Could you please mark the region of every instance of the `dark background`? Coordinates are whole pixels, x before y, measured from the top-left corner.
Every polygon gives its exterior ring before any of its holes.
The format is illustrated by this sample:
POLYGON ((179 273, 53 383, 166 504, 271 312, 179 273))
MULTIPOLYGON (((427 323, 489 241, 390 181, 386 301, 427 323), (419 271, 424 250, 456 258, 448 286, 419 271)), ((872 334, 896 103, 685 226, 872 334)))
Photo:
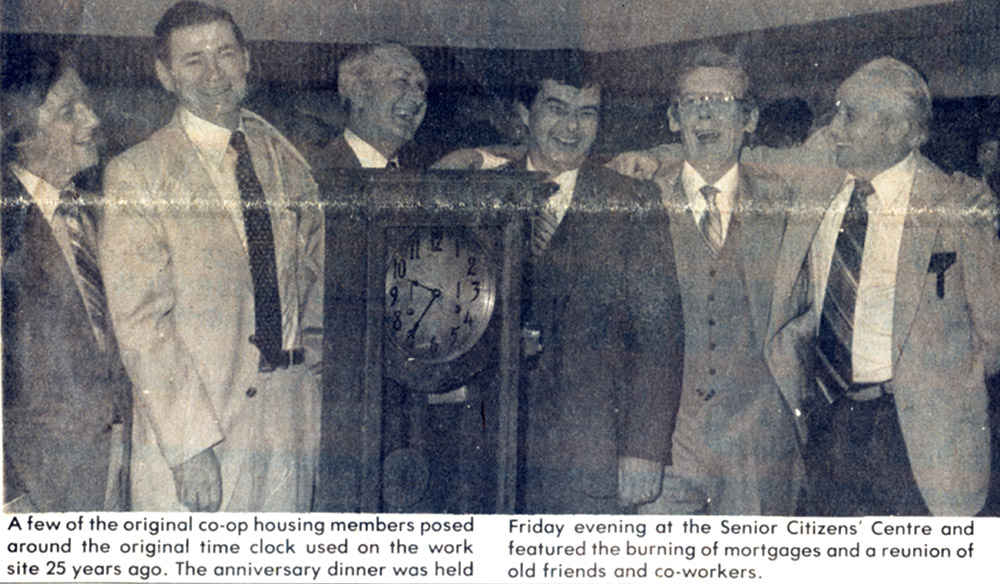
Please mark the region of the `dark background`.
MULTIPOLYGON (((946 169, 974 172, 975 148, 982 134, 996 133, 1000 118, 1000 4, 994 0, 969 0, 850 17, 634 48, 584 53, 583 61, 603 83, 605 111, 595 152, 600 156, 676 140, 666 124, 666 102, 675 68, 689 49, 706 41, 743 54, 763 113, 754 142, 776 146, 790 134, 807 131, 810 122, 830 110, 836 86, 858 66, 878 56, 891 55, 916 66, 928 79, 935 99, 933 136, 923 151, 946 169)), ((27 27, 29 2, 5 1, 1 59, 11 59, 24 47, 47 47, 74 52, 82 74, 94 94, 95 108, 103 121, 103 160, 136 143, 167 121, 173 110, 172 100, 160 87, 153 73, 153 42, 149 31, 156 22, 136 22, 135 36, 106 36, 17 31, 27 27)), ((504 142, 512 87, 525 69, 566 55, 566 49, 469 48, 453 46, 415 46, 411 48, 426 70, 430 82, 428 113, 410 153, 427 164, 456 147, 504 142)), ((355 44, 250 39, 252 66, 249 106, 270 120, 301 146, 324 142, 341 129, 345 115, 336 95, 336 64, 355 44)), ((744 2, 729 2, 733 10, 740 10, 744 2)), ((483 8, 505 3, 482 2, 483 8)), ((261 28, 252 22, 245 29, 261 28)))

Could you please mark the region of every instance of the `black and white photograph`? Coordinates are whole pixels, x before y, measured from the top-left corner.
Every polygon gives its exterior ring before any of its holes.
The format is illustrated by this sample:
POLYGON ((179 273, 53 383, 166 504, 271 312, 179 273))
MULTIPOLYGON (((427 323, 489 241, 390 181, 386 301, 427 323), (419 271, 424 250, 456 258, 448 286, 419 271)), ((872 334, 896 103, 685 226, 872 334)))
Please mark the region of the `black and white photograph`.
MULTIPOLYGON (((563 572, 517 548, 520 534, 547 533, 546 520, 576 516, 611 533, 698 532, 696 520, 738 535, 817 535, 807 525, 878 536, 985 535, 1000 514, 1000 5, 994 0, 135 0, 1 0, 0 127, 2 134, 2 424, 4 540, 17 541, 50 516, 100 527, 102 517, 197 524, 201 517, 293 517, 297 530, 391 518, 416 533, 479 531, 475 561, 415 581, 643 581, 649 557, 633 559, 635 572, 563 572), (486 574, 484 557, 494 553, 521 566, 486 574)), ((50 579, 213 581, 164 559, 164 572, 49 572, 50 579)), ((30 561, 6 564, 1 579, 29 576, 56 548, 21 549, 30 561)), ((914 558, 973 558, 973 544, 963 539, 937 555, 912 540, 914 558)), ((225 572, 287 582, 310 572, 225 572)), ((360 570, 316 574, 300 581, 350 581, 360 570)), ((410 581, 381 572, 361 581, 410 581)))

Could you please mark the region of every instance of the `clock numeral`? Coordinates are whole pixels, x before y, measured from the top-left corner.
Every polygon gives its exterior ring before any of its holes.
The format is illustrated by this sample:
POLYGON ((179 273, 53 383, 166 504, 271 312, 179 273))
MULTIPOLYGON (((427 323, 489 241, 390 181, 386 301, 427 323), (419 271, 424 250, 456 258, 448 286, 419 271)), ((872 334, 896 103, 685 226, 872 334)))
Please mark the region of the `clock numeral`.
POLYGON ((461 292, 461 282, 459 281, 457 282, 456 283, 456 300, 460 300, 461 292))
POLYGON ((394 320, 392 324, 392 327, 395 332, 401 329, 403 325, 401 318, 402 312, 397 310, 398 311, 393 311, 394 316, 394 320))
POLYGON ((461 306, 458 304, 456 304, 455 307, 455 314, 461 314, 461 306))
POLYGON ((463 319, 463 323, 467 324, 470 328, 474 326, 475 319, 471 317, 469 312, 467 311, 464 318, 463 319))
POLYGON ((461 326, 450 327, 450 335, 452 339, 450 346, 454 346, 458 340, 458 332, 461 328, 461 326))
POLYGON ((456 258, 460 257, 461 253, 461 244, 460 239, 461 238, 457 237, 454 239, 455 245, 455 256, 456 258))
POLYGON ((430 345, 429 350, 431 355, 436 355, 439 349, 439 344, 437 341, 436 336, 432 336, 430 340, 430 345))
POLYGON ((472 281, 471 284, 473 287, 475 292, 475 296, 470 300, 470 302, 475 301, 479 296, 481 291, 480 287, 481 283, 480 281, 472 281))
POLYGON ((468 266, 467 276, 476 276, 475 267, 477 260, 478 259, 474 256, 467 257, 468 266))
POLYGON ((430 250, 433 252, 439 252, 443 251, 442 246, 444 236, 441 231, 432 231, 430 241, 430 250))
POLYGON ((401 258, 393 258, 393 264, 394 268, 393 269, 394 277, 398 279, 405 278, 406 274, 406 260, 401 258))
POLYGON ((415 234, 410 240, 409 251, 409 260, 420 260, 420 239, 419 234, 415 234))
POLYGON ((393 286, 390 290, 390 295, 392 299, 390 306, 395 306, 398 302, 399 291, 397 286, 393 286))

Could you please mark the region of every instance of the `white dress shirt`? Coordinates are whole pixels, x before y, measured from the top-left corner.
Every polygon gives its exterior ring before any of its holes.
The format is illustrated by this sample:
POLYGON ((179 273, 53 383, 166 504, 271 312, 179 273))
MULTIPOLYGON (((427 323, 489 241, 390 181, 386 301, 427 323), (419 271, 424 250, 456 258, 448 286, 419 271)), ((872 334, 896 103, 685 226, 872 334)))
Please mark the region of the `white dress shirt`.
MULTIPOLYGON (((879 383, 892 379, 892 327, 898 255, 914 177, 915 160, 911 152, 905 159, 874 177, 871 182, 876 192, 868 197, 867 206, 869 214, 857 294, 852 341, 852 368, 855 383, 879 383)), ((821 312, 838 232, 854 187, 855 177, 848 175, 842 188, 826 211, 810 251, 811 275, 815 285, 814 309, 821 312)))
MULTIPOLYGON (((713 186, 719 191, 715 198, 715 203, 720 212, 722 227, 722 239, 725 240, 732 215, 736 202, 736 192, 738 185, 738 164, 734 164, 713 186)), ((682 185, 688 201, 687 207, 691 212, 696 224, 700 225, 703 217, 708 211, 707 201, 701 193, 701 189, 709 183, 685 160, 681 173, 682 185)))
MULTIPOLYGON (((383 169, 388 166, 389 160, 380 152, 349 129, 344 129, 344 137, 347 143, 358 159, 363 168, 374 169, 383 169)), ((398 166, 398 159, 393 159, 396 163, 398 166)))
POLYGON ((199 157, 208 175, 220 196, 222 204, 230 217, 245 250, 247 246, 244 222, 242 202, 235 174, 237 154, 229 145, 230 137, 232 132, 228 129, 209 122, 193 114, 184 108, 180 108, 180 114, 184 131, 194 144, 199 157))

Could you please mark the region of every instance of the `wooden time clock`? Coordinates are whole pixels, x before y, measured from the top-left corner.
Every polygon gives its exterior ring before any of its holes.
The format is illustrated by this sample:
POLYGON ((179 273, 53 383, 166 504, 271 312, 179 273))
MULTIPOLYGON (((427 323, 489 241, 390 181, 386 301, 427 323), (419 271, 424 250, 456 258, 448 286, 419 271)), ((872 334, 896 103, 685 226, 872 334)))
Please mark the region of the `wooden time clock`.
POLYGON ((521 275, 528 210, 536 190, 545 188, 535 173, 508 171, 431 171, 420 173, 346 170, 317 177, 323 194, 326 217, 326 250, 323 443, 317 509, 334 511, 513 512, 517 472, 518 384, 520 375, 521 275))

